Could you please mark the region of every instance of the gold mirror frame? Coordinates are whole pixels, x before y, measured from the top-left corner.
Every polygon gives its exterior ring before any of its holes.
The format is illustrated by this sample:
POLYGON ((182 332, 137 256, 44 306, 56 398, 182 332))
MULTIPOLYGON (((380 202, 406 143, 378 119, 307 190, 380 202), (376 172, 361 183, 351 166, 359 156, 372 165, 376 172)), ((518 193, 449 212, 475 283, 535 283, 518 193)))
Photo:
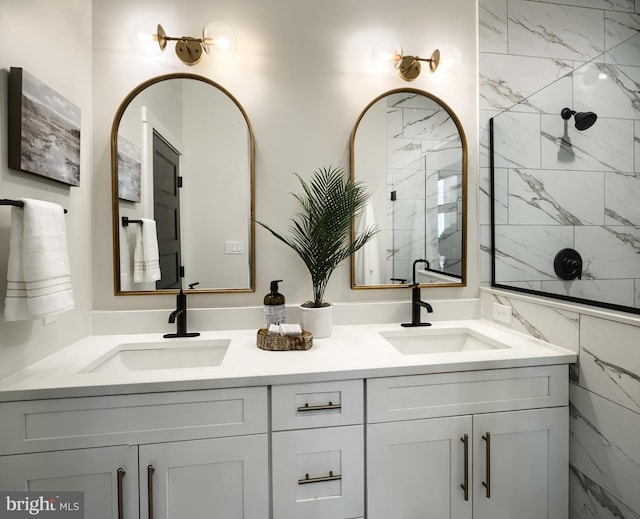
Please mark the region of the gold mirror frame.
POLYGON ((113 274, 114 278, 114 295, 145 295, 176 294, 179 289, 162 289, 143 291, 137 290, 123 291, 121 287, 120 272, 120 247, 119 243, 121 222, 119 212, 118 183, 118 150, 117 146, 119 126, 126 109, 137 95, 150 86, 171 79, 190 79, 205 83, 215 88, 228 97, 235 105, 243 116, 246 123, 249 140, 250 196, 249 249, 249 270, 250 282, 248 287, 236 288, 183 288, 185 293, 238 293, 255 292, 255 146, 255 141, 252 127, 246 112, 234 96, 226 89, 217 83, 205 77, 188 73, 172 73, 149 79, 135 87, 125 98, 120 105, 115 115, 111 132, 112 217, 113 274))
MULTIPOLYGON (((460 288, 466 286, 467 255, 467 232, 468 157, 467 142, 465 132, 459 119, 449 105, 436 96, 422 90, 411 88, 400 88, 384 92, 369 103, 360 114, 354 126, 350 140, 350 175, 352 180, 356 180, 355 161, 355 141, 358 128, 368 110, 379 101, 391 95, 405 93, 420 95, 432 100, 445 110, 456 126, 460 137, 462 152, 462 169, 461 173, 462 181, 462 263, 461 283, 419 283, 420 288, 460 288)), ((351 267, 351 289, 357 290, 362 289, 393 289, 410 287, 412 283, 384 284, 374 284, 368 285, 356 284, 356 256, 352 254, 350 259, 351 267)), ((352 241, 356 232, 356 222, 352 223, 352 241)))

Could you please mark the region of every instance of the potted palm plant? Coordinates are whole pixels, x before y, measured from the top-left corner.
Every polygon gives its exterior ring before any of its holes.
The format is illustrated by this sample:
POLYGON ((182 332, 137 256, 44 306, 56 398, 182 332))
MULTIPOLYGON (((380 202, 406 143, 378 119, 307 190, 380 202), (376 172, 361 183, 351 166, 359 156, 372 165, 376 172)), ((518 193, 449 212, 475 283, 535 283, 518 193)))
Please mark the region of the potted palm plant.
POLYGON ((296 173, 303 192, 299 194, 293 194, 298 203, 299 209, 293 216, 288 236, 283 235, 262 222, 256 222, 296 252, 304 262, 310 274, 313 288, 313 299, 301 304, 303 328, 309 331, 317 338, 326 337, 331 334, 332 306, 324 300, 324 294, 331 275, 341 262, 348 258, 366 244, 377 233, 377 228, 368 228, 351 239, 351 230, 356 217, 360 215, 371 195, 362 182, 346 177, 342 168, 331 167, 314 170, 311 180, 306 181, 296 173), (320 322, 316 324, 319 315, 320 322))

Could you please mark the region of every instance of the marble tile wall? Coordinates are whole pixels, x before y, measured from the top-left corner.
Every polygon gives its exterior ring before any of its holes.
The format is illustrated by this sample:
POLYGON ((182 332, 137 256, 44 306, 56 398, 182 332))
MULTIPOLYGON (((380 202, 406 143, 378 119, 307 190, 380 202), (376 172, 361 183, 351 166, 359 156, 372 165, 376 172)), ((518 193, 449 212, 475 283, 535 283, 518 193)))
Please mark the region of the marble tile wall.
POLYGON ((482 159, 481 166, 481 280, 489 283, 491 270, 489 214, 488 119, 511 107, 512 113, 502 114, 496 127, 498 191, 497 223, 502 224, 536 226, 525 231, 499 229, 498 271, 508 276, 503 281, 529 284, 536 289, 554 290, 565 295, 569 287, 557 282, 552 261, 559 245, 586 248, 586 282, 572 289, 587 299, 597 299, 606 294, 613 294, 613 302, 634 307, 638 299, 637 274, 630 262, 640 247, 637 230, 628 224, 637 220, 637 203, 640 187, 638 130, 640 115, 640 38, 634 38, 635 44, 624 44, 605 54, 602 62, 581 66, 640 30, 640 14, 634 0, 572 0, 568 1, 480 0, 479 9, 480 34, 480 107, 482 159), (560 104, 579 110, 593 110, 600 116, 595 126, 581 133, 565 123, 559 116, 560 104), (606 246, 619 249, 622 259, 621 275, 633 277, 622 292, 618 281, 605 282, 618 267, 597 256, 598 249, 602 250, 603 230, 594 226, 609 226, 605 234, 606 246), (537 257, 520 263, 522 272, 516 272, 524 234, 531 234, 527 249, 538 248, 537 257), (574 226, 590 227, 589 232, 576 232, 574 226), (539 240, 555 231, 556 235, 548 242, 539 240), (568 182, 573 186, 571 190, 564 189, 568 182))
MULTIPOLYGON (((479 0, 480 67, 480 136, 481 142, 480 201, 481 282, 491 282, 491 245, 488 123, 491 117, 517 104, 514 112, 503 116, 496 138, 504 143, 496 160, 497 270, 512 286, 568 295, 569 287, 549 270, 558 248, 574 245, 584 251, 586 278, 570 295, 587 299, 609 300, 617 304, 639 306, 640 300, 639 228, 640 170, 640 37, 617 47, 640 29, 640 0, 479 0), (600 116, 595 126, 581 133, 570 126, 565 133, 558 105, 565 102, 576 110, 593 110, 600 116), (582 65, 611 48, 599 63, 582 65), (614 270, 622 279, 605 279, 614 270), (564 188, 566 182, 573 186, 568 196, 564 188), (603 251, 611 251, 611 262, 603 251), (524 260, 520 251, 529 251, 524 260), (519 226, 528 224, 525 233, 519 226)), ((494 301, 513 306, 514 329, 579 352, 579 363, 571 368, 570 511, 570 519, 640 519, 640 318, 607 318, 607 313, 580 306, 482 288, 483 317, 491 318, 494 301)))
POLYGON ((640 36, 630 38, 640 30, 640 14, 633 0, 571 0, 567 1, 479 0, 480 41, 480 94, 482 147, 480 208, 481 242, 481 282, 491 282, 489 195, 488 120, 500 113, 495 120, 496 212, 496 276, 500 283, 625 306, 637 306, 640 281, 638 210, 640 183, 638 132, 640 109, 640 36), (567 283, 559 280, 552 267, 556 252, 567 247, 579 249, 584 261, 583 279, 567 283), (586 131, 579 131, 558 116, 564 106, 580 111, 595 111, 599 121, 586 131), (523 260, 521 250, 529 251, 523 260))
POLYGON ((570 349, 579 353, 579 362, 570 369, 570 519, 640 519, 640 376, 640 318, 632 317, 607 316, 604 312, 586 310, 580 306, 546 302, 542 300, 483 288, 481 297, 483 317, 490 317, 494 301, 513 308, 513 329, 570 349))

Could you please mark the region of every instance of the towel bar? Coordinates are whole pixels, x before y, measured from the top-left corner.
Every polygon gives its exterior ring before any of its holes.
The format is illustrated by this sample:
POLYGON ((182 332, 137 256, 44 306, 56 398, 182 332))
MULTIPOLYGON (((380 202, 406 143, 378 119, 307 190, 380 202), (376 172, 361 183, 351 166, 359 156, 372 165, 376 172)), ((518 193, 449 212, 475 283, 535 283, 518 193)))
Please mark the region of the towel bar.
MULTIPOLYGON (((4 199, 0 199, 0 205, 13 206, 20 207, 24 208, 24 204, 22 201, 18 200, 4 199)), ((64 213, 66 214, 68 210, 64 209, 64 213)))
POLYGON ((142 225, 143 225, 143 221, 138 219, 131 219, 125 216, 124 215, 121 219, 123 228, 124 227, 126 227, 131 223, 136 223, 142 225))

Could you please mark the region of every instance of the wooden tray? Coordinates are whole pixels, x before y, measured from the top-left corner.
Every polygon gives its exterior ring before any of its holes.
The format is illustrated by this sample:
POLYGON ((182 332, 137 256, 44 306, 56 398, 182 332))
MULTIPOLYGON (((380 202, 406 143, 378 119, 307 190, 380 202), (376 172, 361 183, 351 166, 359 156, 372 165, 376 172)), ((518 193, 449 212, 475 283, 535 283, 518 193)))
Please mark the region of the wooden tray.
POLYGON ((295 336, 291 336, 269 335, 266 328, 258 329, 257 336, 257 346, 262 349, 276 351, 299 350, 307 350, 311 348, 313 343, 313 336, 310 332, 303 330, 301 335, 295 336))

